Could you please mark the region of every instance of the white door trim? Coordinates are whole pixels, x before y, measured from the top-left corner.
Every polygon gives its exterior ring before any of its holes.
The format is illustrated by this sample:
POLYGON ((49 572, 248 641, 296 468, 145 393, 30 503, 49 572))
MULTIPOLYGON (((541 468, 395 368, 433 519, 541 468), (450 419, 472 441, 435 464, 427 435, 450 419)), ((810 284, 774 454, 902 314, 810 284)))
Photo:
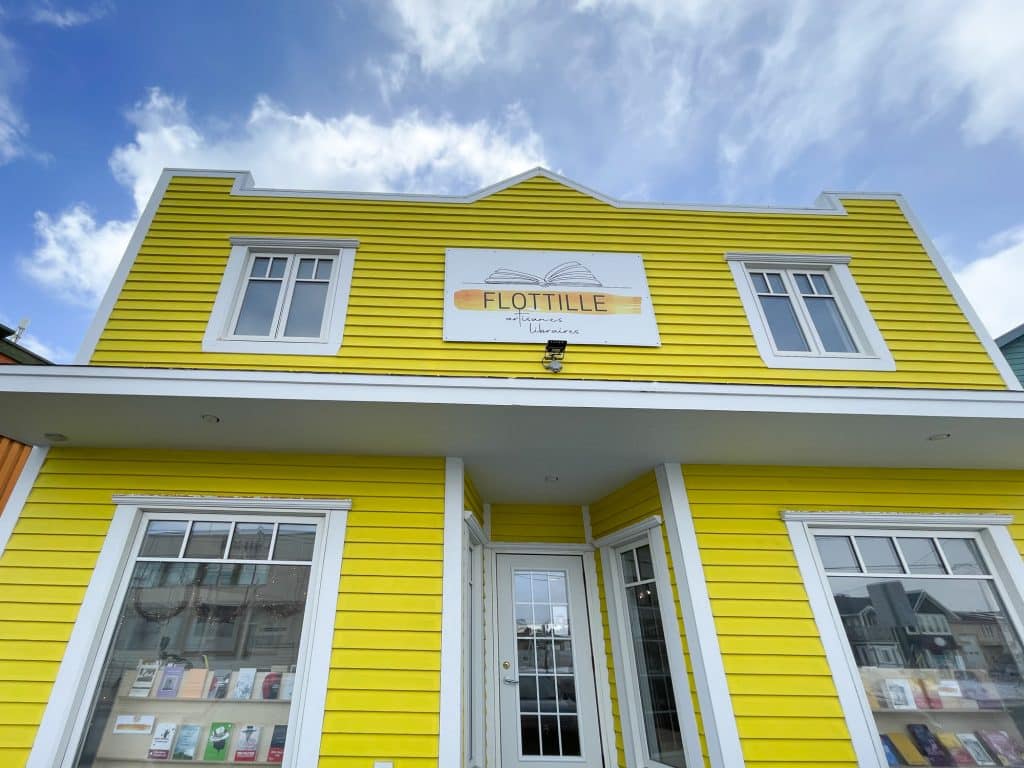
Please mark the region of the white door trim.
POLYGON ((463 603, 462 598, 463 576, 464 495, 464 466, 462 458, 446 457, 445 462, 445 477, 442 588, 440 691, 439 718, 441 725, 438 740, 438 764, 444 766, 460 766, 462 758, 462 680, 463 657, 462 640, 463 603))

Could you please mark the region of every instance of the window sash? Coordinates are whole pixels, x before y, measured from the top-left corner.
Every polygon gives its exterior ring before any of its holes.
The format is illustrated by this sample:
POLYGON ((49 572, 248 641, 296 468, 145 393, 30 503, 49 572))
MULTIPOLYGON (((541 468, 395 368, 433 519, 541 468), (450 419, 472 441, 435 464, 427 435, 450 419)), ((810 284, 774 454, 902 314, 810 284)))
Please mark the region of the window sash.
POLYGON ((751 263, 744 266, 749 284, 756 298, 757 310, 775 354, 782 356, 802 356, 859 358, 865 356, 863 341, 859 339, 844 307, 841 292, 837 292, 835 282, 827 269, 801 268, 751 263), (795 274, 824 277, 842 323, 855 348, 853 352, 832 352, 825 349, 821 336, 795 279, 795 274), (761 302, 763 296, 787 297, 805 341, 812 348, 808 351, 780 349, 761 302), (775 292, 769 283, 769 292, 760 291, 754 279, 754 274, 779 274, 784 284, 785 293, 775 292))
POLYGON ((243 277, 237 291, 226 338, 241 341, 277 341, 320 342, 325 340, 326 330, 330 326, 332 289, 337 279, 339 258, 337 253, 319 251, 285 252, 250 248, 242 272, 243 277), (264 257, 288 259, 284 275, 280 278, 281 284, 267 336, 235 333, 244 301, 250 285, 254 281, 269 282, 271 278, 252 277, 251 272, 256 259, 264 257), (285 332, 295 291, 296 283, 326 283, 326 295, 320 323, 320 333, 316 336, 286 336, 285 332), (302 258, 331 261, 329 275, 326 281, 316 278, 316 265, 314 265, 314 277, 309 279, 297 277, 302 258))

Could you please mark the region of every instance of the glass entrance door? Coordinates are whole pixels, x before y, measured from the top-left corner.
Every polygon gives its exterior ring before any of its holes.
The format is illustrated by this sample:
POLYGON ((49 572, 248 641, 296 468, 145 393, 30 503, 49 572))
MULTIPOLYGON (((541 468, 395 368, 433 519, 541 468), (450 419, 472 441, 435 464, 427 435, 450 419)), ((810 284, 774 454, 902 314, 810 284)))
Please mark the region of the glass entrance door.
POLYGON ((497 555, 498 656, 496 689, 499 701, 501 765, 507 768, 545 768, 572 765, 601 767, 602 763, 593 672, 593 661, 586 607, 581 557, 565 555, 497 555))

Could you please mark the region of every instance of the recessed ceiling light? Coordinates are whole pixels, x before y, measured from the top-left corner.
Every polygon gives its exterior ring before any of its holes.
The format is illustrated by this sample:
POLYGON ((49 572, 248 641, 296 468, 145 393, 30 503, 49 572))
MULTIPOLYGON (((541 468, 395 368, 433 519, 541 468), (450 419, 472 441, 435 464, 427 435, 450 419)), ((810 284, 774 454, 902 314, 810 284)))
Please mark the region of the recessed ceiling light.
POLYGON ((220 417, 213 414, 202 414, 201 417, 202 421, 209 424, 215 424, 221 421, 220 417))
POLYGON ((64 442, 68 440, 67 436, 65 434, 57 432, 49 432, 44 434, 44 438, 50 442, 64 442))
POLYGON ((951 438, 951 433, 935 433, 928 436, 927 440, 932 441, 937 441, 946 440, 951 438))
POLYGON ((559 481, 559 476, 555 475, 547 475, 544 477, 544 481, 550 483, 554 483, 559 481))

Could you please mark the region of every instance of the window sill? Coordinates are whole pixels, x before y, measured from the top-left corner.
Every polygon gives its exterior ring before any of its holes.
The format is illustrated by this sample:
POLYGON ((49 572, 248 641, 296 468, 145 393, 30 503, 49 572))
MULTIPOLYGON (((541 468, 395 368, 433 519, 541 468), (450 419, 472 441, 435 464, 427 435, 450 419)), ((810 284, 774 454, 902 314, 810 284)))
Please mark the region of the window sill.
POLYGON ((269 339, 264 341, 252 340, 218 339, 204 339, 202 346, 202 352, 249 354, 309 355, 328 356, 337 355, 341 345, 340 341, 290 341, 269 339))
POLYGON ((824 370, 855 371, 896 371, 895 362, 891 356, 881 357, 837 357, 786 355, 780 355, 773 352, 765 353, 762 349, 761 356, 763 361, 768 368, 791 369, 824 370))

